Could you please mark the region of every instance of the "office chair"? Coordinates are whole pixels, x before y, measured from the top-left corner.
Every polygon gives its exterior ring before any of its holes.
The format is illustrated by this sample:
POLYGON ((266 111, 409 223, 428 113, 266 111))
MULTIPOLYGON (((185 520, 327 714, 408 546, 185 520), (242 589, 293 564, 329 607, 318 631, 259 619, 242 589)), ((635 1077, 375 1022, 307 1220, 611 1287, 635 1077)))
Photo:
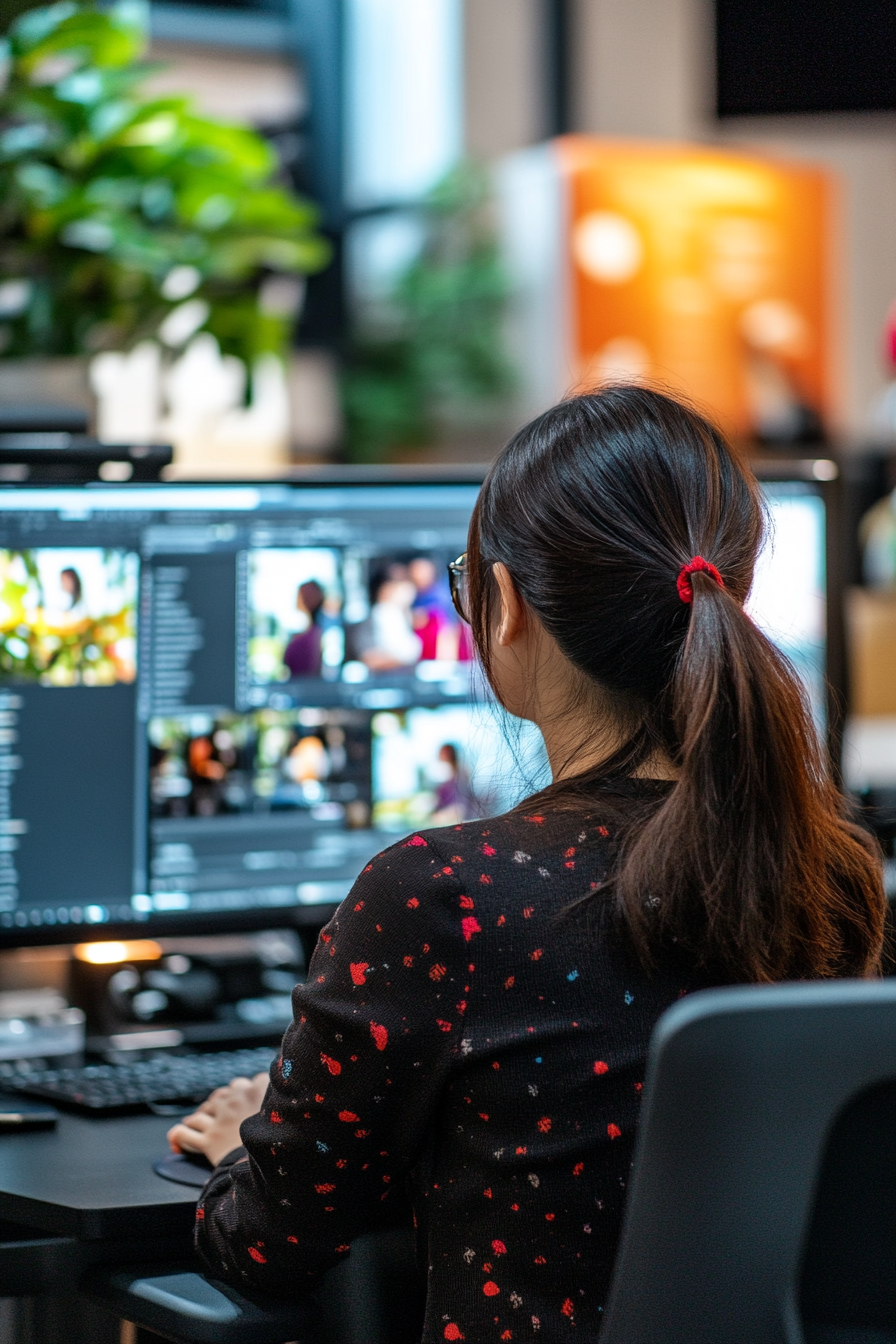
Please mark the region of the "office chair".
POLYGON ((425 1304, 425 1278, 417 1270, 414 1232, 396 1217, 394 1224, 364 1235, 353 1243, 351 1256, 326 1275, 316 1298, 295 1303, 249 1297, 204 1275, 197 1258, 168 1265, 156 1263, 94 1267, 83 1279, 79 1289, 89 1302, 103 1304, 107 1311, 178 1344, 308 1344, 419 1344, 425 1304))
POLYGON ((78 1245, 74 1238, 43 1235, 33 1229, 0 1219, 0 1298, 27 1297, 45 1293, 66 1274, 71 1275, 78 1245))
POLYGON ((620 1249, 600 1344, 896 1344, 896 982, 849 981, 724 989, 694 993, 668 1011, 657 1026, 651 1044, 643 1111, 620 1249))
POLYGON ((287 1340, 303 1344, 320 1344, 320 1330, 313 1304, 252 1300, 227 1286, 207 1277, 191 1264, 99 1269, 88 1275, 82 1289, 88 1297, 102 1301, 120 1317, 178 1344, 286 1344, 287 1340))
MULTIPOLYGON (((652 1040, 643 1113, 622 1240, 600 1344, 896 1344, 896 982, 842 982, 710 990, 689 996, 663 1016, 652 1040)), ((272 1304, 265 1309, 183 1265, 167 1274, 153 1269, 96 1271, 88 1286, 124 1317, 181 1344, 319 1344, 310 1309, 272 1304)))

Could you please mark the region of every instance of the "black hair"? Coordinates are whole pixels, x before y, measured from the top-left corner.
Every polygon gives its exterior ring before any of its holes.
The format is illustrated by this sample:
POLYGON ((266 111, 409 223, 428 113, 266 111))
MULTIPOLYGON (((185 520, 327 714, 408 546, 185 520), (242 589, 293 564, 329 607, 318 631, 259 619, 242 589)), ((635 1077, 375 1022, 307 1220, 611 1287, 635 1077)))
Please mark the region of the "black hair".
POLYGON ((582 686, 599 688, 625 731, 622 746, 597 766, 550 786, 538 798, 560 804, 590 798, 609 781, 637 776, 659 753, 674 764, 676 777, 624 840, 612 884, 617 912, 645 965, 673 946, 716 979, 758 981, 797 977, 874 973, 879 965, 885 909, 880 860, 867 836, 848 820, 845 802, 832 781, 801 683, 789 663, 744 611, 764 533, 763 506, 756 478, 712 423, 682 402, 648 387, 623 385, 566 400, 522 429, 499 456, 485 481, 472 521, 468 548, 469 602, 474 637, 487 675, 497 593, 492 564, 504 563, 522 600, 582 676, 582 686), (718 568, 723 584, 704 571, 691 574, 692 602, 683 601, 676 586, 680 571, 697 555, 718 568))

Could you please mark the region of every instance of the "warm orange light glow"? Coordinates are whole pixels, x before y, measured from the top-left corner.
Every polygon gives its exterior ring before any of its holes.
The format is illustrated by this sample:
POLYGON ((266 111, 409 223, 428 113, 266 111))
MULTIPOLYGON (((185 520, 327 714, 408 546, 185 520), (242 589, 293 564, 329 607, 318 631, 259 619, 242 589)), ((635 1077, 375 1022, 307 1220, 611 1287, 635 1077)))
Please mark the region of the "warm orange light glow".
POLYGON ((556 142, 555 153, 568 204, 567 272, 570 284, 570 373, 580 389, 614 379, 648 378, 684 392, 719 416, 726 430, 745 435, 757 434, 803 408, 825 422, 831 414, 829 278, 832 223, 830 176, 813 167, 720 148, 570 136, 556 142))
POLYGON ((156 960, 162 957, 162 949, 158 943, 152 940, 132 940, 128 941, 111 941, 77 944, 73 953, 78 960, 97 965, 108 965, 130 960, 156 960))

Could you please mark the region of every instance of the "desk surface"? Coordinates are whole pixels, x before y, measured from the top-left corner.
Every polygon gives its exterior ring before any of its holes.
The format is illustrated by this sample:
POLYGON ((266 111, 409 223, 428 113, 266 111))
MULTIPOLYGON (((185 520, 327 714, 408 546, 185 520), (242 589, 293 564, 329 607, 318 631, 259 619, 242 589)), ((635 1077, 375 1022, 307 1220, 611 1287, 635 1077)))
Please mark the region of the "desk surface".
POLYGON ((80 1240, 154 1237, 183 1234, 192 1226, 197 1190, 165 1180, 152 1170, 151 1162, 167 1151, 166 1132, 173 1121, 151 1115, 97 1120, 61 1114, 56 1129, 0 1136, 0 1217, 41 1230, 50 1235, 74 1237, 80 1240))

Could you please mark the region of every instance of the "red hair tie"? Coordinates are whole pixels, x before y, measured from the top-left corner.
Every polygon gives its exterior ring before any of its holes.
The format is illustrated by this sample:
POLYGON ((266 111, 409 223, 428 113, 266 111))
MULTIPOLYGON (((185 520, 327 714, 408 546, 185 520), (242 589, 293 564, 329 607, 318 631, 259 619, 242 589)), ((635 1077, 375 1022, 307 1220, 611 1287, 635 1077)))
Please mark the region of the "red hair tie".
POLYGON ((698 572, 703 572, 709 575, 720 588, 726 587, 719 571, 714 565, 698 555, 693 557, 680 571, 677 580, 677 591, 682 602, 689 604, 693 601, 693 588, 688 576, 698 572))

